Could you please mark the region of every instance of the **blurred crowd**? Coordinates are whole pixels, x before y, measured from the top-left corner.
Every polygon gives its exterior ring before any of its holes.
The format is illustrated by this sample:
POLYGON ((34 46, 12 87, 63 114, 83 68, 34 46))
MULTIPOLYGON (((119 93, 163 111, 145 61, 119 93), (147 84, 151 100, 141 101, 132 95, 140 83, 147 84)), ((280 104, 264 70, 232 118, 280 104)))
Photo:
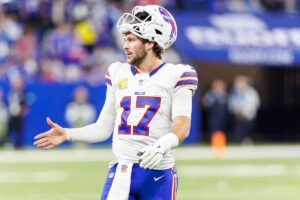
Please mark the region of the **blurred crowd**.
POLYGON ((185 10, 186 9, 198 10, 212 12, 245 12, 258 13, 275 12, 296 13, 300 11, 300 0, 189 0, 185 1, 181 0, 177 0, 176 8, 185 10))
POLYGON ((15 77, 20 75, 28 82, 38 79, 45 82, 73 82, 84 81, 93 84, 101 83, 103 74, 109 64, 117 60, 123 60, 122 55, 113 37, 113 26, 122 11, 118 3, 108 3, 103 1, 53 0, 55 1, 46 0, 42 1, 36 0, 25 0, 23 1, 13 1, 3 4, 0 8, 0 79, 10 81, 15 77))
MULTIPOLYGON (((82 81, 93 85, 102 84, 105 71, 112 62, 125 60, 120 39, 116 35, 114 27, 120 15, 125 11, 129 11, 134 5, 153 4, 159 4, 174 10, 193 10, 213 12, 224 12, 228 11, 237 12, 252 12, 279 11, 292 13, 297 11, 299 7, 299 0, 185 0, 114 0, 110 1, 100 0, 23 0, 21 1, 8 0, 4 1, 0 1, 0 81, 9 81, 18 76, 24 77, 26 83, 37 80, 49 83, 58 82, 66 83, 82 81)), ((176 59, 180 61, 179 56, 172 52, 172 60, 176 59)))

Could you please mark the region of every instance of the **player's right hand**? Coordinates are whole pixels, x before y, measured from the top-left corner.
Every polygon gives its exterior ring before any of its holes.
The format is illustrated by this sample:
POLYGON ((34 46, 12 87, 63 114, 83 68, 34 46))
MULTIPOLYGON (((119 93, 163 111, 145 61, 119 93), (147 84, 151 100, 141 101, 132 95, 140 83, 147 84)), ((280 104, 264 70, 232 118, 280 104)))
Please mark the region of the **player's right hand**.
POLYGON ((140 156, 140 167, 144 168, 145 169, 152 169, 160 163, 163 158, 165 153, 166 153, 166 148, 162 145, 158 139, 153 145, 149 145, 145 147, 142 151, 138 153, 138 156, 140 156))
POLYGON ((44 150, 48 150, 53 148, 59 145, 65 141, 66 141, 67 137, 66 136, 66 132, 64 128, 63 128, 59 125, 51 121, 51 119, 47 117, 47 122, 50 127, 51 125, 51 129, 43 133, 41 133, 35 136, 34 138, 35 140, 34 145, 39 148, 43 148, 44 150))

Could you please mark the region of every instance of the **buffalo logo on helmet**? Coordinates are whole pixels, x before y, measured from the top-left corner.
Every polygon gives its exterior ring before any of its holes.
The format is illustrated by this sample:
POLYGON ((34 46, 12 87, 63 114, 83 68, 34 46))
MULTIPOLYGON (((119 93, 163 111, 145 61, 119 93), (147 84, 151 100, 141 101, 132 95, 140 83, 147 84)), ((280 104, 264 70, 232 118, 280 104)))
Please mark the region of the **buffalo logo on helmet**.
POLYGON ((171 32, 169 38, 170 36, 170 39, 177 34, 176 25, 174 21, 172 16, 171 16, 167 10, 162 7, 159 7, 159 11, 160 13, 163 17, 163 18, 166 22, 170 23, 170 24, 172 28, 171 32))

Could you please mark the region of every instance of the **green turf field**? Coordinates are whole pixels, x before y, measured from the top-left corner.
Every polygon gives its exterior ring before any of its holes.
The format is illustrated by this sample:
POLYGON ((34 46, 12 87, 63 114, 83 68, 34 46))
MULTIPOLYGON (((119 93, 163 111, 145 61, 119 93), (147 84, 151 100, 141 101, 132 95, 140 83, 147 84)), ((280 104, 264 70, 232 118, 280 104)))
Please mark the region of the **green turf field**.
MULTIPOLYGON (((261 200, 296 200, 300 199, 300 159, 294 158, 275 158, 257 159, 229 158, 218 160, 211 158, 203 158, 197 159, 197 152, 202 150, 196 147, 194 157, 178 158, 177 165, 179 176, 179 180, 178 199, 185 200, 261 200)), ((6 159, 12 156, 4 155, 0 161, 0 200, 88 200, 99 199, 103 183, 105 179, 107 168, 107 158, 101 159, 97 161, 93 159, 86 159, 89 155, 80 154, 82 161, 78 156, 73 160, 67 159, 72 152, 64 150, 59 150, 52 154, 45 152, 39 152, 35 159, 34 152, 28 153, 33 156, 26 159, 24 154, 11 153, 15 158, 10 161, 6 159), (51 157, 57 153, 57 163, 55 157, 51 157), (65 155, 66 161, 62 159, 65 155), (41 155, 45 156, 41 160, 41 155)), ((181 153, 185 153, 184 147, 181 153)), ((191 150, 185 151, 190 154, 191 150)), ((102 152, 102 149, 96 151, 102 152)))

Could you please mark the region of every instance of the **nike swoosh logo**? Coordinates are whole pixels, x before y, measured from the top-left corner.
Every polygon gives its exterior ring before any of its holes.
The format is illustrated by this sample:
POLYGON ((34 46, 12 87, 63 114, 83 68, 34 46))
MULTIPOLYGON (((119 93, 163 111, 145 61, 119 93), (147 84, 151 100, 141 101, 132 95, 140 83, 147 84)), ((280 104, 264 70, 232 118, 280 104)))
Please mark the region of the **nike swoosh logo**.
POLYGON ((164 177, 166 175, 161 175, 163 176, 155 177, 154 176, 154 181, 157 181, 164 177))

